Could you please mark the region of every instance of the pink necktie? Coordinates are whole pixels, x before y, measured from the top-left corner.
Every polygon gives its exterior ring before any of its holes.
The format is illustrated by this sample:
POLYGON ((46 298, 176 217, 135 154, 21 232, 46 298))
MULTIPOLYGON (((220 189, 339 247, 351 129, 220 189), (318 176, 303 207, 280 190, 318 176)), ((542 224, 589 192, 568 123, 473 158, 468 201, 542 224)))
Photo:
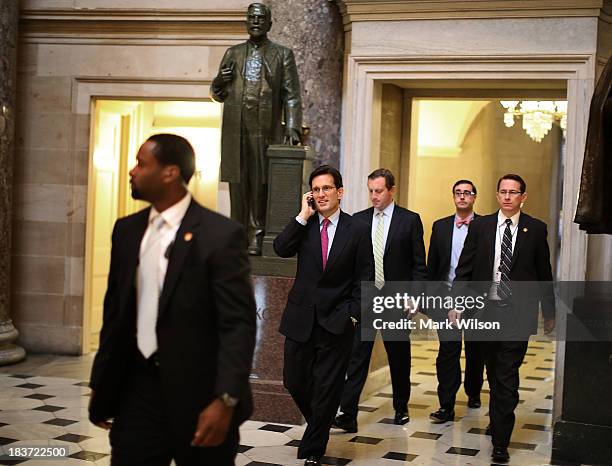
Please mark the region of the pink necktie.
POLYGON ((463 225, 469 226, 469 224, 471 220, 471 218, 467 218, 465 219, 460 219, 456 220, 457 229, 458 228, 459 228, 463 225))
POLYGON ((328 255, 328 246, 329 242, 328 233, 328 225, 331 223, 329 219, 323 219, 321 234, 322 261, 323 269, 324 271, 327 263, 328 255))

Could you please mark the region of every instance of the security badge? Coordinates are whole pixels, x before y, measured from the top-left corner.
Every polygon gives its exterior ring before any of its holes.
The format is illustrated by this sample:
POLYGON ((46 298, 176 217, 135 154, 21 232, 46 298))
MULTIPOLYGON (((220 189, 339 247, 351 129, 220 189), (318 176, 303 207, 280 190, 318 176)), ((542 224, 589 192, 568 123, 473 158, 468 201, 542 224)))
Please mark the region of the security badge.
POLYGON ((189 242, 193 238, 193 234, 190 232, 186 232, 184 235, 184 241, 189 242))

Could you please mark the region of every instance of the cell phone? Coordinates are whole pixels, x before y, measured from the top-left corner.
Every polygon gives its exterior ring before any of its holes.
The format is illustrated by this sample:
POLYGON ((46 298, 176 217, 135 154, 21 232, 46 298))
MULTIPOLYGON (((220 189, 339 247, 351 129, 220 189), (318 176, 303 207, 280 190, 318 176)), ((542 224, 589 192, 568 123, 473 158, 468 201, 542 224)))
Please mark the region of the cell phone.
POLYGON ((308 204, 313 210, 317 210, 316 202, 313 197, 310 197, 307 202, 308 202, 308 204))

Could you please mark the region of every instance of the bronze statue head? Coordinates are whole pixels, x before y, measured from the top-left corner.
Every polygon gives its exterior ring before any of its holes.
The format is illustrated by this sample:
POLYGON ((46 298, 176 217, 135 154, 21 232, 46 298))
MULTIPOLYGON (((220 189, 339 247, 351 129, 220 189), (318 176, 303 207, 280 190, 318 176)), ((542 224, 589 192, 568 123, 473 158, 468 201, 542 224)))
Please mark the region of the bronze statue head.
POLYGON ((259 3, 254 3, 249 6, 247 12, 247 30, 251 39, 256 41, 261 40, 267 37, 267 32, 271 29, 272 23, 271 11, 265 4, 259 3))

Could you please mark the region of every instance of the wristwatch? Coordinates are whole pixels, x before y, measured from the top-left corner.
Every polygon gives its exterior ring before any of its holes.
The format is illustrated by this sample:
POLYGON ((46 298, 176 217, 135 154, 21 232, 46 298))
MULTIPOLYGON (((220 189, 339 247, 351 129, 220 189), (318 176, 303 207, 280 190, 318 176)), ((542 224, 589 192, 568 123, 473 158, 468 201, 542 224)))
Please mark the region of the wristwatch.
POLYGON ((221 395, 220 394, 219 398, 224 404, 225 406, 229 408, 233 408, 238 404, 239 400, 240 399, 231 396, 227 393, 225 393, 221 395))

